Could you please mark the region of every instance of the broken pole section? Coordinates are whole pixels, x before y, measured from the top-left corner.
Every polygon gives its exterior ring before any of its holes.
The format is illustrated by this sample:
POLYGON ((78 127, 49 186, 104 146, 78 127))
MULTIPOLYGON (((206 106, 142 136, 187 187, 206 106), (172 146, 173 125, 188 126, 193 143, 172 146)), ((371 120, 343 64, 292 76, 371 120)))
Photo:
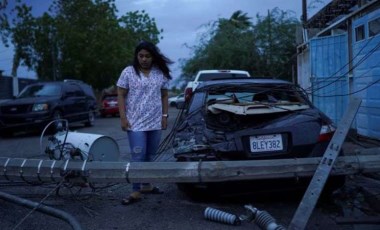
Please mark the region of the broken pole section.
POLYGON ((361 99, 357 98, 353 98, 350 102, 346 112, 345 113, 327 148, 307 189, 304 195, 288 228, 290 230, 300 230, 305 229, 308 221, 313 211, 326 182, 342 147, 344 141, 358 110, 361 103, 361 99))
MULTIPOLYGON (((0 158, 0 180, 35 182, 60 182, 65 176, 65 180, 76 180, 81 178, 89 182, 120 183, 149 182, 180 183, 216 182, 227 181, 252 180, 282 178, 311 177, 317 168, 321 159, 319 156, 315 158, 285 159, 267 160, 237 161, 189 162, 108 162, 94 161, 90 162, 76 161, 63 161, 32 159, 12 158, 0 158)), ((331 172, 332 175, 351 175, 361 173, 380 172, 380 154, 375 155, 353 156, 345 156, 339 157, 331 172)))

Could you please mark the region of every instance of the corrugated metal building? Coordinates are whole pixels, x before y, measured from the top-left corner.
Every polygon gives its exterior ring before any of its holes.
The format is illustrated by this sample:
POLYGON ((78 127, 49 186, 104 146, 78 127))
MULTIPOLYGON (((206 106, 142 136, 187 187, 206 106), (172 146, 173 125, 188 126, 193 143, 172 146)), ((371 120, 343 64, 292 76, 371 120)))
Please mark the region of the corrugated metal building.
POLYGON ((351 0, 333 0, 305 23, 304 42, 298 48, 298 83, 309 92, 313 103, 334 120, 335 124, 339 122, 345 111, 351 97, 358 97, 363 100, 352 128, 357 129, 358 134, 380 140, 380 0, 367 1, 351 0))

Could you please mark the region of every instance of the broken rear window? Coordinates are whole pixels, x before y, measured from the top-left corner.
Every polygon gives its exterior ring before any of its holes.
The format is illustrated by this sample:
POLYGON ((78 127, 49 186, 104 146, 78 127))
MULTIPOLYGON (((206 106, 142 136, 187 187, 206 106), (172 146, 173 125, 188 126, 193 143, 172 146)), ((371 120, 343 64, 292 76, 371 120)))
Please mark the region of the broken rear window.
POLYGON ((291 87, 287 86, 283 87, 253 87, 246 86, 242 87, 219 87, 209 90, 206 101, 207 101, 208 110, 213 113, 219 113, 222 111, 243 115, 254 114, 273 113, 300 110, 310 108, 301 91, 295 87, 291 87))

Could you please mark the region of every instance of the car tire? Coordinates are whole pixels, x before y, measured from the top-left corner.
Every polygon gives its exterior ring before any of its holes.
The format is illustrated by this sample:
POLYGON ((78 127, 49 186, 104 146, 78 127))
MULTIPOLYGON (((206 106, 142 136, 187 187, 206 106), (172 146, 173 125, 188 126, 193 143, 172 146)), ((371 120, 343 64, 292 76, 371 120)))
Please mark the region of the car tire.
POLYGON ((90 110, 88 113, 87 122, 86 120, 85 125, 86 127, 90 127, 94 126, 95 119, 95 115, 94 111, 90 110))
POLYGON ((173 101, 172 103, 171 101, 169 105, 172 107, 176 107, 176 102, 173 101))

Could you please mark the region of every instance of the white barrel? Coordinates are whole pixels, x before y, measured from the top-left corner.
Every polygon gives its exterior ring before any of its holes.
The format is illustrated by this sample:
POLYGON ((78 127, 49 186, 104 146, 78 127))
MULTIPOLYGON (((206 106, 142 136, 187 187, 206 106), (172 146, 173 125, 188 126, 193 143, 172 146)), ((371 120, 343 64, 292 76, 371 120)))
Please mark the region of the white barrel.
POLYGON ((82 160, 103 161, 118 161, 120 154, 119 147, 116 141, 112 137, 102 135, 85 133, 73 132, 68 132, 65 141, 66 132, 58 132, 55 136, 59 141, 61 145, 63 142, 72 144, 74 147, 79 149, 85 154, 82 156, 88 156, 82 160))

